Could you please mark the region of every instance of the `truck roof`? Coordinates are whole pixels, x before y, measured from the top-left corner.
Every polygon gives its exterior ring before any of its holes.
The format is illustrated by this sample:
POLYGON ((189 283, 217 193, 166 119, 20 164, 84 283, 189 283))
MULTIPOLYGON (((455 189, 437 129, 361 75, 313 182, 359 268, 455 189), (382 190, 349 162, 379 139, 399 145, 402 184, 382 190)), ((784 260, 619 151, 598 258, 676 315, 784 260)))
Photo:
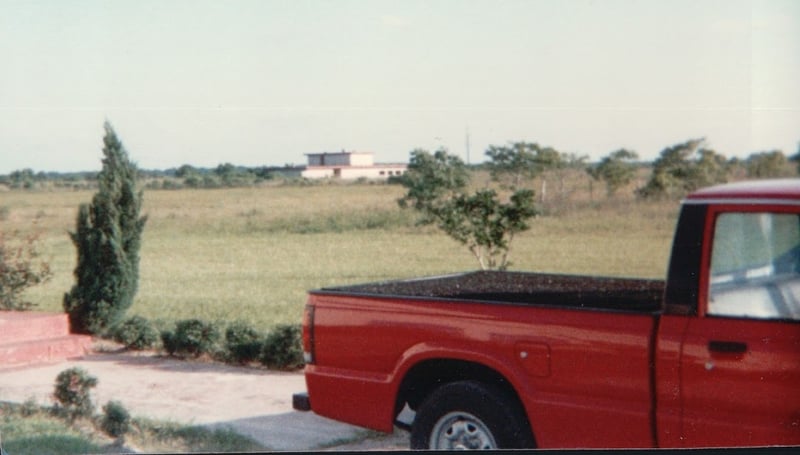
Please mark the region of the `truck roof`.
POLYGON ((713 201, 724 201, 728 200, 739 202, 743 200, 754 201, 773 202, 791 200, 797 203, 800 199, 800 179, 773 179, 767 180, 745 181, 714 186, 697 190, 686 197, 686 203, 695 203, 713 201))

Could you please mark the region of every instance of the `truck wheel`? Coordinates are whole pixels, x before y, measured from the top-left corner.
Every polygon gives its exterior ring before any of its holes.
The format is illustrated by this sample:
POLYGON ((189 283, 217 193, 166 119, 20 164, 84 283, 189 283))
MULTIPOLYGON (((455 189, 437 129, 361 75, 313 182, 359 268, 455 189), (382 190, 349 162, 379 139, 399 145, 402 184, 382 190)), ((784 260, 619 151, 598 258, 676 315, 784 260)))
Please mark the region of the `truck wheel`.
POLYGON ((415 450, 424 449, 442 450, 534 448, 535 444, 522 409, 518 404, 499 389, 473 381, 461 381, 447 384, 437 389, 420 405, 411 429, 410 447, 415 450))

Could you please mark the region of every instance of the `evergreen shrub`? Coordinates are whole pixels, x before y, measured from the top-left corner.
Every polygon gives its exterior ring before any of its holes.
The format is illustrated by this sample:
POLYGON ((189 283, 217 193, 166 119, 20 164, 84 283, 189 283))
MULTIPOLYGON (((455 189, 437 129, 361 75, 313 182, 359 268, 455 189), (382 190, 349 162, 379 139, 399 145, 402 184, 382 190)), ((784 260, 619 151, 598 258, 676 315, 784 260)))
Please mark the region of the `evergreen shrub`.
POLYGON ((261 363, 269 368, 288 370, 295 369, 302 367, 304 363, 303 359, 301 339, 302 327, 298 324, 282 324, 275 327, 265 339, 260 359, 261 363))
POLYGON ((220 333, 218 329, 215 325, 196 319, 178 321, 175 326, 175 330, 162 332, 161 336, 163 345, 168 354, 183 356, 185 355, 197 357, 203 354, 213 354, 217 344, 220 339, 220 333))
POLYGON ((122 344, 128 349, 135 350, 143 350, 153 348, 159 340, 159 333, 148 319, 140 316, 135 316, 128 319, 113 330, 113 339, 122 344))
POLYGON ((174 331, 166 330, 161 331, 160 335, 162 346, 164 350, 167 354, 171 356, 175 355, 177 351, 177 347, 176 338, 174 331))
POLYGON ((247 323, 241 321, 237 321, 232 324, 226 329, 225 336, 227 355, 228 360, 235 363, 245 364, 257 360, 263 348, 263 343, 261 335, 247 323))
POLYGON ((129 159, 127 153, 110 124, 106 121, 102 164, 103 168, 98 176, 98 191, 93 197, 91 204, 80 204, 78 212, 75 232, 69 233, 79 257, 74 272, 76 283, 63 299, 63 307, 69 316, 72 330, 79 333, 94 334, 103 334, 120 322, 131 305, 138 288, 139 274, 139 254, 146 217, 140 217, 142 192, 137 190, 137 167, 129 159))
POLYGON ((71 420, 81 417, 91 417, 94 410, 94 405, 91 400, 90 391, 97 385, 97 381, 96 377, 89 375, 83 368, 75 367, 63 371, 57 376, 55 385, 54 396, 57 402, 55 409, 56 413, 65 417, 71 420))
POLYGON ((100 423, 101 428, 105 433, 114 438, 121 439, 131 430, 131 416, 125 407, 119 401, 109 401, 103 408, 104 413, 100 423))

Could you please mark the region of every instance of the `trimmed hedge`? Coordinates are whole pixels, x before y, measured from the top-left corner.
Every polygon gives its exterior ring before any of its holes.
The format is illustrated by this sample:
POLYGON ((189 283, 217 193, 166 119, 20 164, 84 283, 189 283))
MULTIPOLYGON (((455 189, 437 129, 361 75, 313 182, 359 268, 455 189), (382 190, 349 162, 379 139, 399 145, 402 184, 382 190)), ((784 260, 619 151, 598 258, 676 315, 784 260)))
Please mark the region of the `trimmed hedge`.
POLYGON ((146 350, 154 347, 159 340, 159 334, 150 321, 143 317, 139 316, 135 316, 128 319, 114 329, 112 335, 114 340, 124 345, 127 349, 136 350, 146 350))
POLYGON ((300 325, 292 325, 285 324, 277 326, 269 333, 264 341, 263 348, 260 359, 261 363, 269 368, 288 370, 299 368, 304 365, 301 338, 302 329, 300 325))
POLYGON ((263 340, 260 334, 245 322, 237 321, 232 324, 227 328, 225 333, 226 345, 226 359, 233 363, 246 364, 258 360, 263 347, 263 340))
POLYGON ((276 326, 267 334, 261 333, 245 322, 236 320, 225 329, 223 341, 218 326, 195 319, 177 321, 174 329, 161 332, 162 347, 168 355, 182 357, 198 357, 205 354, 224 362, 244 365, 257 362, 271 369, 290 370, 304 366, 301 338, 302 329, 299 324, 283 324, 276 326))
POLYGON ((169 355, 188 356, 192 356, 197 357, 203 354, 213 354, 216 346, 220 338, 220 333, 215 325, 197 319, 181 320, 176 323, 174 331, 165 331, 161 333, 162 342, 165 349, 169 355))

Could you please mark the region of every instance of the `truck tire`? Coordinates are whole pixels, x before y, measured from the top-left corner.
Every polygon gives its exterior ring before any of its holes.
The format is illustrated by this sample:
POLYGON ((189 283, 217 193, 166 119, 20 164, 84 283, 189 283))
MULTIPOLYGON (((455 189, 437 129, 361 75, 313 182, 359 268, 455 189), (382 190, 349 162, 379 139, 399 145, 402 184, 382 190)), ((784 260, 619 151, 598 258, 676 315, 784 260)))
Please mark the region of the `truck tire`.
POLYGON ((535 443, 524 413, 519 404, 498 388, 473 381, 460 381, 441 386, 428 396, 419 407, 411 430, 410 445, 411 449, 455 450, 462 449, 498 449, 535 448, 535 443))

